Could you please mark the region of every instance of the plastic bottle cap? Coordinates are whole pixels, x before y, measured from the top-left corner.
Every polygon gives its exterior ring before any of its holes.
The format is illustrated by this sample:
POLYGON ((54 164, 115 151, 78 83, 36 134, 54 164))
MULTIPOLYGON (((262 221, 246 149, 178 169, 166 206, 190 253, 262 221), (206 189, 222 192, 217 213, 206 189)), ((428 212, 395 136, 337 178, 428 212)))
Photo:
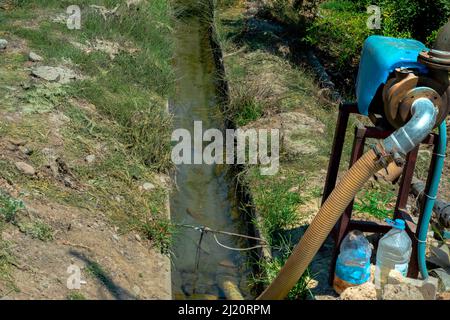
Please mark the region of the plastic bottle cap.
POLYGON ((405 230, 406 225, 404 220, 402 219, 395 219, 395 221, 389 219, 384 220, 391 226, 394 228, 401 230, 405 230))

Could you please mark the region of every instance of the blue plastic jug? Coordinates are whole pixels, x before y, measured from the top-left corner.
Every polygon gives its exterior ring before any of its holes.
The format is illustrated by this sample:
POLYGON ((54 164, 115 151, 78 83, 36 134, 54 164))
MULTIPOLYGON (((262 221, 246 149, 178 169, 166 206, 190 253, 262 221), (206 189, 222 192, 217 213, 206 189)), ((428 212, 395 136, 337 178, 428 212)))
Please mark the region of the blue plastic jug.
POLYGON ((334 287, 336 292, 340 293, 348 287, 360 285, 370 280, 370 260, 372 252, 370 244, 361 231, 351 231, 344 239, 340 247, 340 253, 336 263, 334 287))

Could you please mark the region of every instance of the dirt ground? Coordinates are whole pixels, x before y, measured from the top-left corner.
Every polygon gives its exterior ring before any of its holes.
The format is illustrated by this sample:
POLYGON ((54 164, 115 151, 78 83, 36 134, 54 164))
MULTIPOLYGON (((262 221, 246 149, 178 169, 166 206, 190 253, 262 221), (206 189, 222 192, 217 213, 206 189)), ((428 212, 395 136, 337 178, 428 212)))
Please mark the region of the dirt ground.
POLYGON ((26 201, 28 213, 48 223, 54 229, 54 239, 50 243, 32 239, 12 226, 3 231, 3 240, 10 244, 10 250, 14 257, 12 277, 13 285, 0 284, 0 291, 3 295, 2 299, 68 299, 76 292, 87 299, 171 299, 170 274, 170 263, 168 258, 157 251, 149 248, 149 244, 132 234, 118 235, 102 213, 76 209, 48 202, 26 201), (82 284, 79 290, 70 290, 67 285, 70 275, 68 268, 72 265, 80 266, 82 284))
MULTIPOLYGON (((8 40, 7 48, 0 51, 0 198, 0 299, 171 299, 170 260, 141 229, 137 228, 143 220, 152 222, 148 203, 167 215, 165 205, 168 189, 167 176, 155 173, 133 157, 117 136, 117 123, 99 112, 94 104, 67 93, 78 80, 87 79, 69 59, 56 61, 50 59, 41 53, 43 61, 30 61, 30 51, 37 50, 25 39, 12 32, 0 29, 0 38, 8 40), (36 75, 36 67, 50 66, 59 72, 73 71, 65 82, 61 81, 64 74, 50 81, 36 75), (72 288, 81 279, 80 289, 72 288), (130 221, 138 224, 130 226, 130 221)), ((51 21, 53 10, 42 14, 37 20, 27 23, 19 16, 11 25, 24 33, 38 28, 40 23, 51 21)), ((106 56, 105 61, 113 58, 106 56)))

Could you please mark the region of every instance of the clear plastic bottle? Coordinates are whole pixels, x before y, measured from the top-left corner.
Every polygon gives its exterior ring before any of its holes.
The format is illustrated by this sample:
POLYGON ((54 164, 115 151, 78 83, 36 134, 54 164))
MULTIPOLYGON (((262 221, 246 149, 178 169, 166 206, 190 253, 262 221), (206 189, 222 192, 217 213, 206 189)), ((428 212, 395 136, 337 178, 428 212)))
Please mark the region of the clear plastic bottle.
POLYGON ((401 219, 397 219, 394 221, 388 219, 386 220, 392 227, 392 229, 380 239, 377 250, 376 261, 375 284, 379 294, 381 293, 385 284, 387 284, 389 273, 392 270, 398 270, 402 275, 406 276, 411 255, 412 247, 412 242, 405 230, 405 221, 401 219))
POLYGON ((362 232, 356 230, 350 232, 343 240, 340 247, 340 253, 336 263, 335 276, 333 286, 336 292, 340 294, 344 290, 349 287, 361 285, 370 279, 370 261, 372 250, 370 244, 362 232))

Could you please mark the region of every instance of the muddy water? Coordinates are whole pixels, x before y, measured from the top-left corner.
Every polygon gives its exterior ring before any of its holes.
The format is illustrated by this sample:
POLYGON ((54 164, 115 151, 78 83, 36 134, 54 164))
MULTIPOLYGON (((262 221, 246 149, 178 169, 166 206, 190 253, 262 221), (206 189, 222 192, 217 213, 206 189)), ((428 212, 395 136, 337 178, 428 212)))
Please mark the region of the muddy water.
MULTIPOLYGON (((210 128, 224 129, 218 99, 216 84, 216 72, 206 26, 198 16, 190 16, 178 20, 175 32, 175 65, 177 82, 174 96, 170 103, 170 110, 174 117, 175 128, 188 129, 193 137, 193 121, 202 121, 203 131, 210 128)), ((229 250, 219 246, 211 233, 204 234, 198 250, 201 232, 188 228, 180 227, 174 239, 174 254, 172 270, 172 278, 173 298, 178 299, 200 299, 216 297, 223 299, 227 297, 221 287, 224 280, 230 280, 239 286, 244 296, 249 297, 246 283, 247 272, 244 253, 229 250)), ((177 166, 175 178, 176 188, 171 196, 171 213, 172 221, 178 224, 198 226, 206 226, 212 229, 243 233, 239 219, 236 213, 236 207, 229 182, 226 177, 228 168, 224 166, 208 165, 192 165, 185 164, 177 166)), ((223 244, 230 247, 239 247, 248 245, 241 239, 225 235, 217 235, 218 240, 223 244)), ((194 153, 192 148, 192 159, 194 153)))

